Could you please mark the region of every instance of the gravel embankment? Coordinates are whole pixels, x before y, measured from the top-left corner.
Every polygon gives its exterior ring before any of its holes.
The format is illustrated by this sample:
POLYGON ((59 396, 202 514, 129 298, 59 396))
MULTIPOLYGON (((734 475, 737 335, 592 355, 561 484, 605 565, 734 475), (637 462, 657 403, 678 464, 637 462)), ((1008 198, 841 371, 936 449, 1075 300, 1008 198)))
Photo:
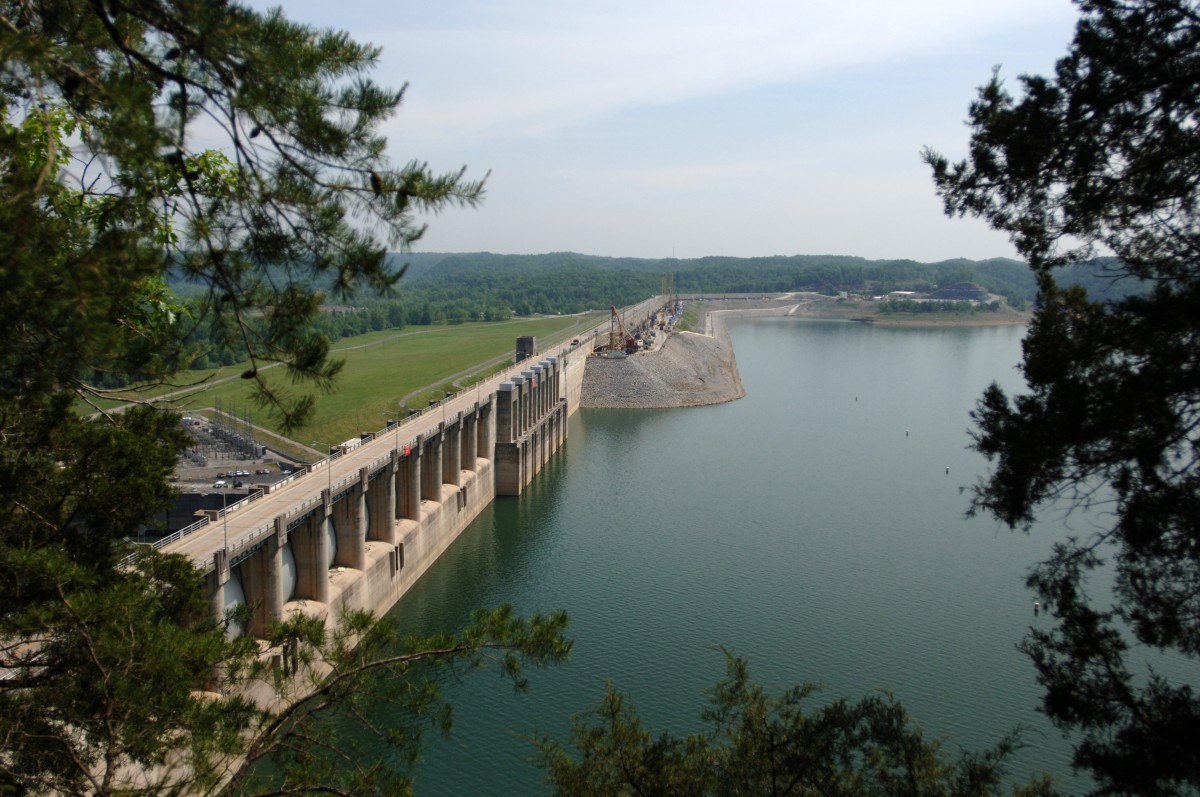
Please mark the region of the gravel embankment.
POLYGON ((694 406, 722 403, 738 399, 745 395, 740 379, 732 346, 722 324, 718 324, 713 337, 688 332, 671 334, 659 350, 632 355, 624 359, 588 358, 585 369, 580 406, 590 408, 656 408, 694 406))

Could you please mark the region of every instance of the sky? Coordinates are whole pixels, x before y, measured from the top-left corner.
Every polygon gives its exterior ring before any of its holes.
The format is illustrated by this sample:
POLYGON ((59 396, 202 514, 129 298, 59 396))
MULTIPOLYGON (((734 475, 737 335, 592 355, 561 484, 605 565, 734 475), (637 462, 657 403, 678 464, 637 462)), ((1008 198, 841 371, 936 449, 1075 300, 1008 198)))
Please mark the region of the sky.
POLYGON ((416 251, 530 254, 564 251, 615 257, 678 257, 828 254, 930 261, 1016 256, 1007 238, 976 219, 948 219, 919 154, 926 145, 958 161, 967 154, 967 106, 995 67, 1013 90, 1020 73, 1049 73, 1070 42, 1078 12, 1068 0, 497 0, 319 0, 285 0, 284 11, 294 21, 341 29, 384 48, 373 79, 387 86, 408 85, 404 103, 385 129, 393 162, 424 161, 437 173, 467 167, 467 177, 488 177, 485 204, 475 209, 451 209, 433 217, 416 251))

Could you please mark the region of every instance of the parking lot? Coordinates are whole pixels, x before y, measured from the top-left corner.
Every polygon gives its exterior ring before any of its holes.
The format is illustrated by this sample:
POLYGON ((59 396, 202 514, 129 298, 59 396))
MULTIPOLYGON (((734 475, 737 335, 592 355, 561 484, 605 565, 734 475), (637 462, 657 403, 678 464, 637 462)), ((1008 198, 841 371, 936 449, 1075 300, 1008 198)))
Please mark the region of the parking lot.
POLYGON ((203 418, 184 418, 184 426, 195 441, 195 445, 180 462, 175 471, 174 481, 182 493, 201 493, 224 492, 241 496, 256 488, 274 483, 304 465, 283 460, 267 452, 265 456, 253 457, 246 453, 262 447, 239 445, 221 439, 203 418))
POLYGON ((236 491, 242 495, 249 489, 271 484, 288 475, 283 469, 292 467, 285 464, 282 468, 276 460, 268 459, 250 463, 238 462, 223 466, 219 464, 202 467, 179 467, 176 472, 176 484, 182 492, 205 492, 236 491))

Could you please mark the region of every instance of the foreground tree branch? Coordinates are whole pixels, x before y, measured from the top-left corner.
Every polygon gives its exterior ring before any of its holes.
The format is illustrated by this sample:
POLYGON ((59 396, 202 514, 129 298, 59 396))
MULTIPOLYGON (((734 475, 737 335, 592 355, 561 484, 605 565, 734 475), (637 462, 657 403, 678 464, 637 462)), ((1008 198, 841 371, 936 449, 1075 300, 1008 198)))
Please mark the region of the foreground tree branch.
POLYGON ((726 675, 709 692, 709 703, 700 713, 706 729, 682 738, 668 733, 654 735, 644 727, 630 699, 611 688, 596 708, 574 718, 570 744, 542 738, 535 740, 556 795, 608 797, 615 795, 743 795, 857 797, 864 795, 923 797, 1049 797, 1057 793, 1045 778, 1010 788, 1005 781, 1004 761, 1020 746, 1019 732, 1001 741, 994 749, 980 753, 963 753, 957 761, 946 756, 938 741, 926 739, 891 695, 871 695, 854 704, 846 700, 818 701, 814 684, 796 685, 775 698, 749 679, 746 661, 725 651, 726 675))
POLYGON ((1073 42, 1051 77, 1021 76, 1015 98, 995 74, 970 107, 971 155, 957 164, 928 149, 924 154, 949 215, 972 214, 1007 232, 1036 275, 1039 293, 1021 364, 1029 392, 1012 398, 993 385, 975 409, 974 445, 994 466, 974 492, 972 510, 990 513, 1010 526, 1028 529, 1044 513, 1094 508, 1094 502, 1108 502, 1103 529, 1090 538, 1068 537, 1028 578, 1056 620, 1054 630, 1032 632, 1023 645, 1045 689, 1043 708, 1056 724, 1079 733, 1074 764, 1095 776, 1100 794, 1196 795, 1200 790, 1200 709, 1195 680, 1200 649, 1200 285, 1200 14, 1191 0, 1076 0, 1082 13, 1073 42), (1119 287, 1119 298, 1102 301, 1056 279, 1063 267, 1097 257, 1094 269, 1119 287))
MULTIPOLYGON (((237 347, 251 363, 245 382, 287 429, 304 422, 318 393, 332 388, 339 366, 312 324, 326 291, 393 291, 401 272, 385 264, 387 248, 404 248, 423 233, 422 213, 480 202, 484 185, 457 168, 440 175, 419 160, 389 162, 380 127, 396 111, 402 95, 371 80, 379 50, 334 30, 319 30, 223 0, 0 0, 0 252, 0 591, 0 791, 18 793, 217 793, 248 762, 284 750, 285 789, 356 790, 322 773, 308 744, 330 738, 314 724, 325 714, 359 709, 369 684, 393 684, 402 710, 439 706, 435 690, 411 673, 480 664, 494 653, 515 678, 521 662, 551 663, 565 654, 561 620, 489 616, 473 634, 406 648, 371 618, 348 618, 349 628, 284 627, 279 640, 305 659, 305 668, 271 671, 254 640, 227 637, 228 626, 205 604, 200 576, 185 559, 145 554, 124 566, 130 540, 153 525, 175 495, 168 478, 188 441, 176 418, 140 402, 144 385, 168 383, 196 357, 198 333, 213 345, 237 347), (124 413, 109 409, 114 390, 133 385, 124 413), (186 300, 167 288, 184 280, 194 283, 186 300), (99 411, 93 419, 76 411, 80 400, 99 411)), ((358 783, 403 783, 403 769, 364 765, 358 783)), ((395 742, 408 751, 418 735, 405 728, 395 742)))

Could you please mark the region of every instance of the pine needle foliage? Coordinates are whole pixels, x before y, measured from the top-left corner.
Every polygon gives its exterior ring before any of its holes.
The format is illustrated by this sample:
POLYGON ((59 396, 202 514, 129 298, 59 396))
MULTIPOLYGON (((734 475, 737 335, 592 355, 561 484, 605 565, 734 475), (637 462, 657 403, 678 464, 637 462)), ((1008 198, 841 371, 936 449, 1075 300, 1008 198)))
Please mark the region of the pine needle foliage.
POLYGON ((924 153, 949 215, 977 215, 1008 234, 1031 267, 1040 287, 1021 365, 1029 391, 1015 397, 989 387, 975 411, 974 446, 993 463, 993 471, 974 490, 973 507, 1017 528, 1030 528, 1034 518, 1083 513, 1091 533, 1069 532, 1028 579, 1056 620, 1053 629, 1032 631, 1024 644, 1044 688, 1043 710, 1057 725, 1078 733, 1074 764, 1096 778, 1098 794, 1200 795, 1200 697, 1196 691, 1200 660, 1200 262, 1200 9, 1190 0, 1078 0, 1081 13, 1073 42, 1051 76, 1020 76, 1020 95, 1012 96, 996 73, 970 107, 970 156, 957 164, 932 151, 924 153), (1058 280, 1065 268, 1104 254, 1107 280, 1133 288, 1107 302, 1058 280))

